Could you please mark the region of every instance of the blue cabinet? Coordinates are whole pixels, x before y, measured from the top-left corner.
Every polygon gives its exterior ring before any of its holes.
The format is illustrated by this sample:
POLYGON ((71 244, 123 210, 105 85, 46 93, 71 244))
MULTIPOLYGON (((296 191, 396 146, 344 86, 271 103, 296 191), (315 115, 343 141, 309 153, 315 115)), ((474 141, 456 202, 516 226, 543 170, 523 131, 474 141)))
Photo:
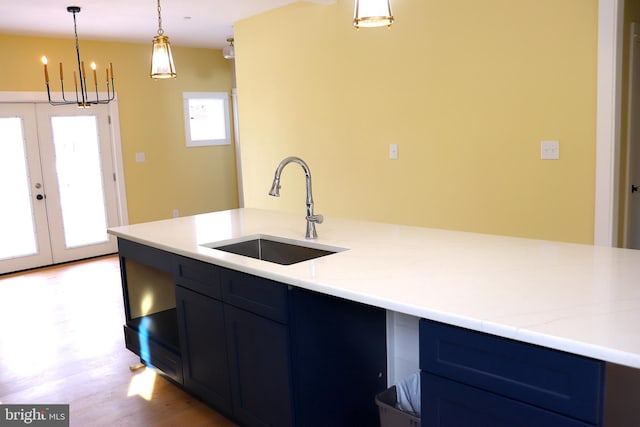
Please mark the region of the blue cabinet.
POLYGON ((165 376, 242 426, 255 427, 272 426, 341 427, 378 425, 378 416, 373 397, 386 388, 386 314, 385 310, 313 292, 119 239, 127 322, 125 326, 126 345, 146 363, 159 369, 165 376))
POLYGON ((240 272, 224 269, 222 273, 222 296, 224 303, 224 311, 232 402, 234 418, 242 425, 251 426, 276 426, 288 427, 293 425, 291 382, 291 368, 288 320, 289 291, 286 285, 240 272))
POLYGON ((420 323, 420 356, 423 426, 463 426, 467 425, 508 426, 602 426, 604 395, 604 362, 550 349, 423 319, 420 323))
POLYGON ((291 293, 290 316, 289 324, 291 336, 294 398, 296 418, 296 425, 308 427, 333 427, 378 426, 379 422, 375 396, 387 388, 386 323, 386 310, 297 288, 292 288, 291 293))
POLYGON ((176 255, 174 261, 175 291, 184 388, 228 416, 232 413, 228 368, 223 304, 221 300, 220 269, 207 263, 176 255))
POLYGON ((386 312, 381 309, 289 286, 270 280, 231 270, 224 270, 222 274, 222 296, 224 303, 234 416, 241 425, 264 426, 344 427, 377 425, 379 420, 373 397, 386 388, 386 312))
POLYGON ((143 363, 157 368, 169 379, 179 384, 183 382, 182 371, 182 364, 176 314, 173 272, 173 254, 123 239, 118 239, 125 317, 124 334, 126 347, 141 358, 143 363))

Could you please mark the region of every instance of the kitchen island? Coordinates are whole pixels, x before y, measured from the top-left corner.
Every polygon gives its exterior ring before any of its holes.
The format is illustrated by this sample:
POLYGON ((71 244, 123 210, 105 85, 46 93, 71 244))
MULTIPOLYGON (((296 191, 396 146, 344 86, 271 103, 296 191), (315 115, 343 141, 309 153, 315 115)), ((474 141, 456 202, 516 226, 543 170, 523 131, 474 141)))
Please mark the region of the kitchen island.
POLYGON ((344 249, 333 254, 291 265, 280 265, 209 248, 205 244, 241 241, 251 236, 272 236, 304 243, 305 220, 302 215, 251 209, 239 209, 114 228, 108 231, 122 239, 191 259, 317 293, 490 335, 640 370, 640 251, 471 233, 331 218, 318 227, 318 239, 308 244, 344 249))

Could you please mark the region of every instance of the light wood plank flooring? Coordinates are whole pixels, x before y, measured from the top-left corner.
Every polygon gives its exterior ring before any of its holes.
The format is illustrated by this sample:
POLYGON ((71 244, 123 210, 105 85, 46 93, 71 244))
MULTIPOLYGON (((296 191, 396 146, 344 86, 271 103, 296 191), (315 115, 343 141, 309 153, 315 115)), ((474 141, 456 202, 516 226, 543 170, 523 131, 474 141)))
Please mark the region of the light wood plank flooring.
POLYGON ((70 425, 79 427, 90 426, 188 426, 192 427, 205 426, 230 427, 235 425, 207 406, 147 368, 131 373, 129 366, 138 363, 138 358, 124 347, 123 330, 124 317, 118 260, 117 255, 9 275, 0 276, 0 404, 70 404, 70 425))

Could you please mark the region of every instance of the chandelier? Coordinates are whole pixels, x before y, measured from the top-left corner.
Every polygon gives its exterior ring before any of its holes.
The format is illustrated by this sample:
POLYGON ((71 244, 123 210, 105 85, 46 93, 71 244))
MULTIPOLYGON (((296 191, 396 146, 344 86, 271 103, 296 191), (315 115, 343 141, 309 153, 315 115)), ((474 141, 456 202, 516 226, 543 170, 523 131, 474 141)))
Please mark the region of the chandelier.
POLYGON ((79 46, 76 21, 76 14, 80 12, 81 8, 77 6, 68 6, 67 11, 73 14, 76 56, 77 60, 77 74, 74 70, 73 75, 75 94, 75 100, 67 98, 65 93, 62 62, 59 65, 59 71, 62 99, 57 101, 52 100, 50 89, 49 74, 47 66, 48 62, 46 55, 42 57, 44 68, 45 81, 49 103, 54 106, 67 105, 76 105, 83 108, 98 104, 107 104, 115 99, 115 92, 113 72, 113 66, 109 62, 109 67, 105 68, 106 82, 106 98, 100 100, 98 88, 97 68, 95 62, 92 62, 90 66, 92 70, 95 93, 95 99, 90 99, 84 61, 81 60, 79 46))

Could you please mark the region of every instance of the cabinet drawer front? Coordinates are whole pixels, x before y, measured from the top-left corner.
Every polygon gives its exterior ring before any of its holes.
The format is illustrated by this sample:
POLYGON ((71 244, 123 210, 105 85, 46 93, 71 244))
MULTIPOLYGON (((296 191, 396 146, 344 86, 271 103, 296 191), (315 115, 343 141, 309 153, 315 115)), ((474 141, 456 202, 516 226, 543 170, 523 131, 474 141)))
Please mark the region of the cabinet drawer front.
POLYGON ((139 356, 145 363, 154 367, 160 370, 169 377, 182 385, 183 380, 182 371, 182 363, 180 355, 175 353, 148 337, 144 342, 142 342, 139 333, 135 330, 125 325, 124 330, 126 348, 139 356))
POLYGON ((420 369, 518 400, 529 403, 596 424, 602 420, 604 377, 604 362, 559 351, 422 319, 420 323, 420 369))
POLYGON ((182 286, 207 296, 218 299, 222 298, 220 279, 220 268, 208 263, 184 257, 176 256, 176 268, 175 275, 176 283, 182 286))
POLYGON ((287 306, 288 290, 286 285, 273 281, 255 276, 235 271, 224 269, 222 272, 223 283, 222 288, 222 293, 223 301, 236 307, 245 309, 256 314, 283 323, 287 323, 288 318, 287 311, 287 306))
POLYGON ((421 372, 421 401, 422 427, 474 426, 493 427, 588 427, 590 424, 501 396, 437 376, 421 372))

